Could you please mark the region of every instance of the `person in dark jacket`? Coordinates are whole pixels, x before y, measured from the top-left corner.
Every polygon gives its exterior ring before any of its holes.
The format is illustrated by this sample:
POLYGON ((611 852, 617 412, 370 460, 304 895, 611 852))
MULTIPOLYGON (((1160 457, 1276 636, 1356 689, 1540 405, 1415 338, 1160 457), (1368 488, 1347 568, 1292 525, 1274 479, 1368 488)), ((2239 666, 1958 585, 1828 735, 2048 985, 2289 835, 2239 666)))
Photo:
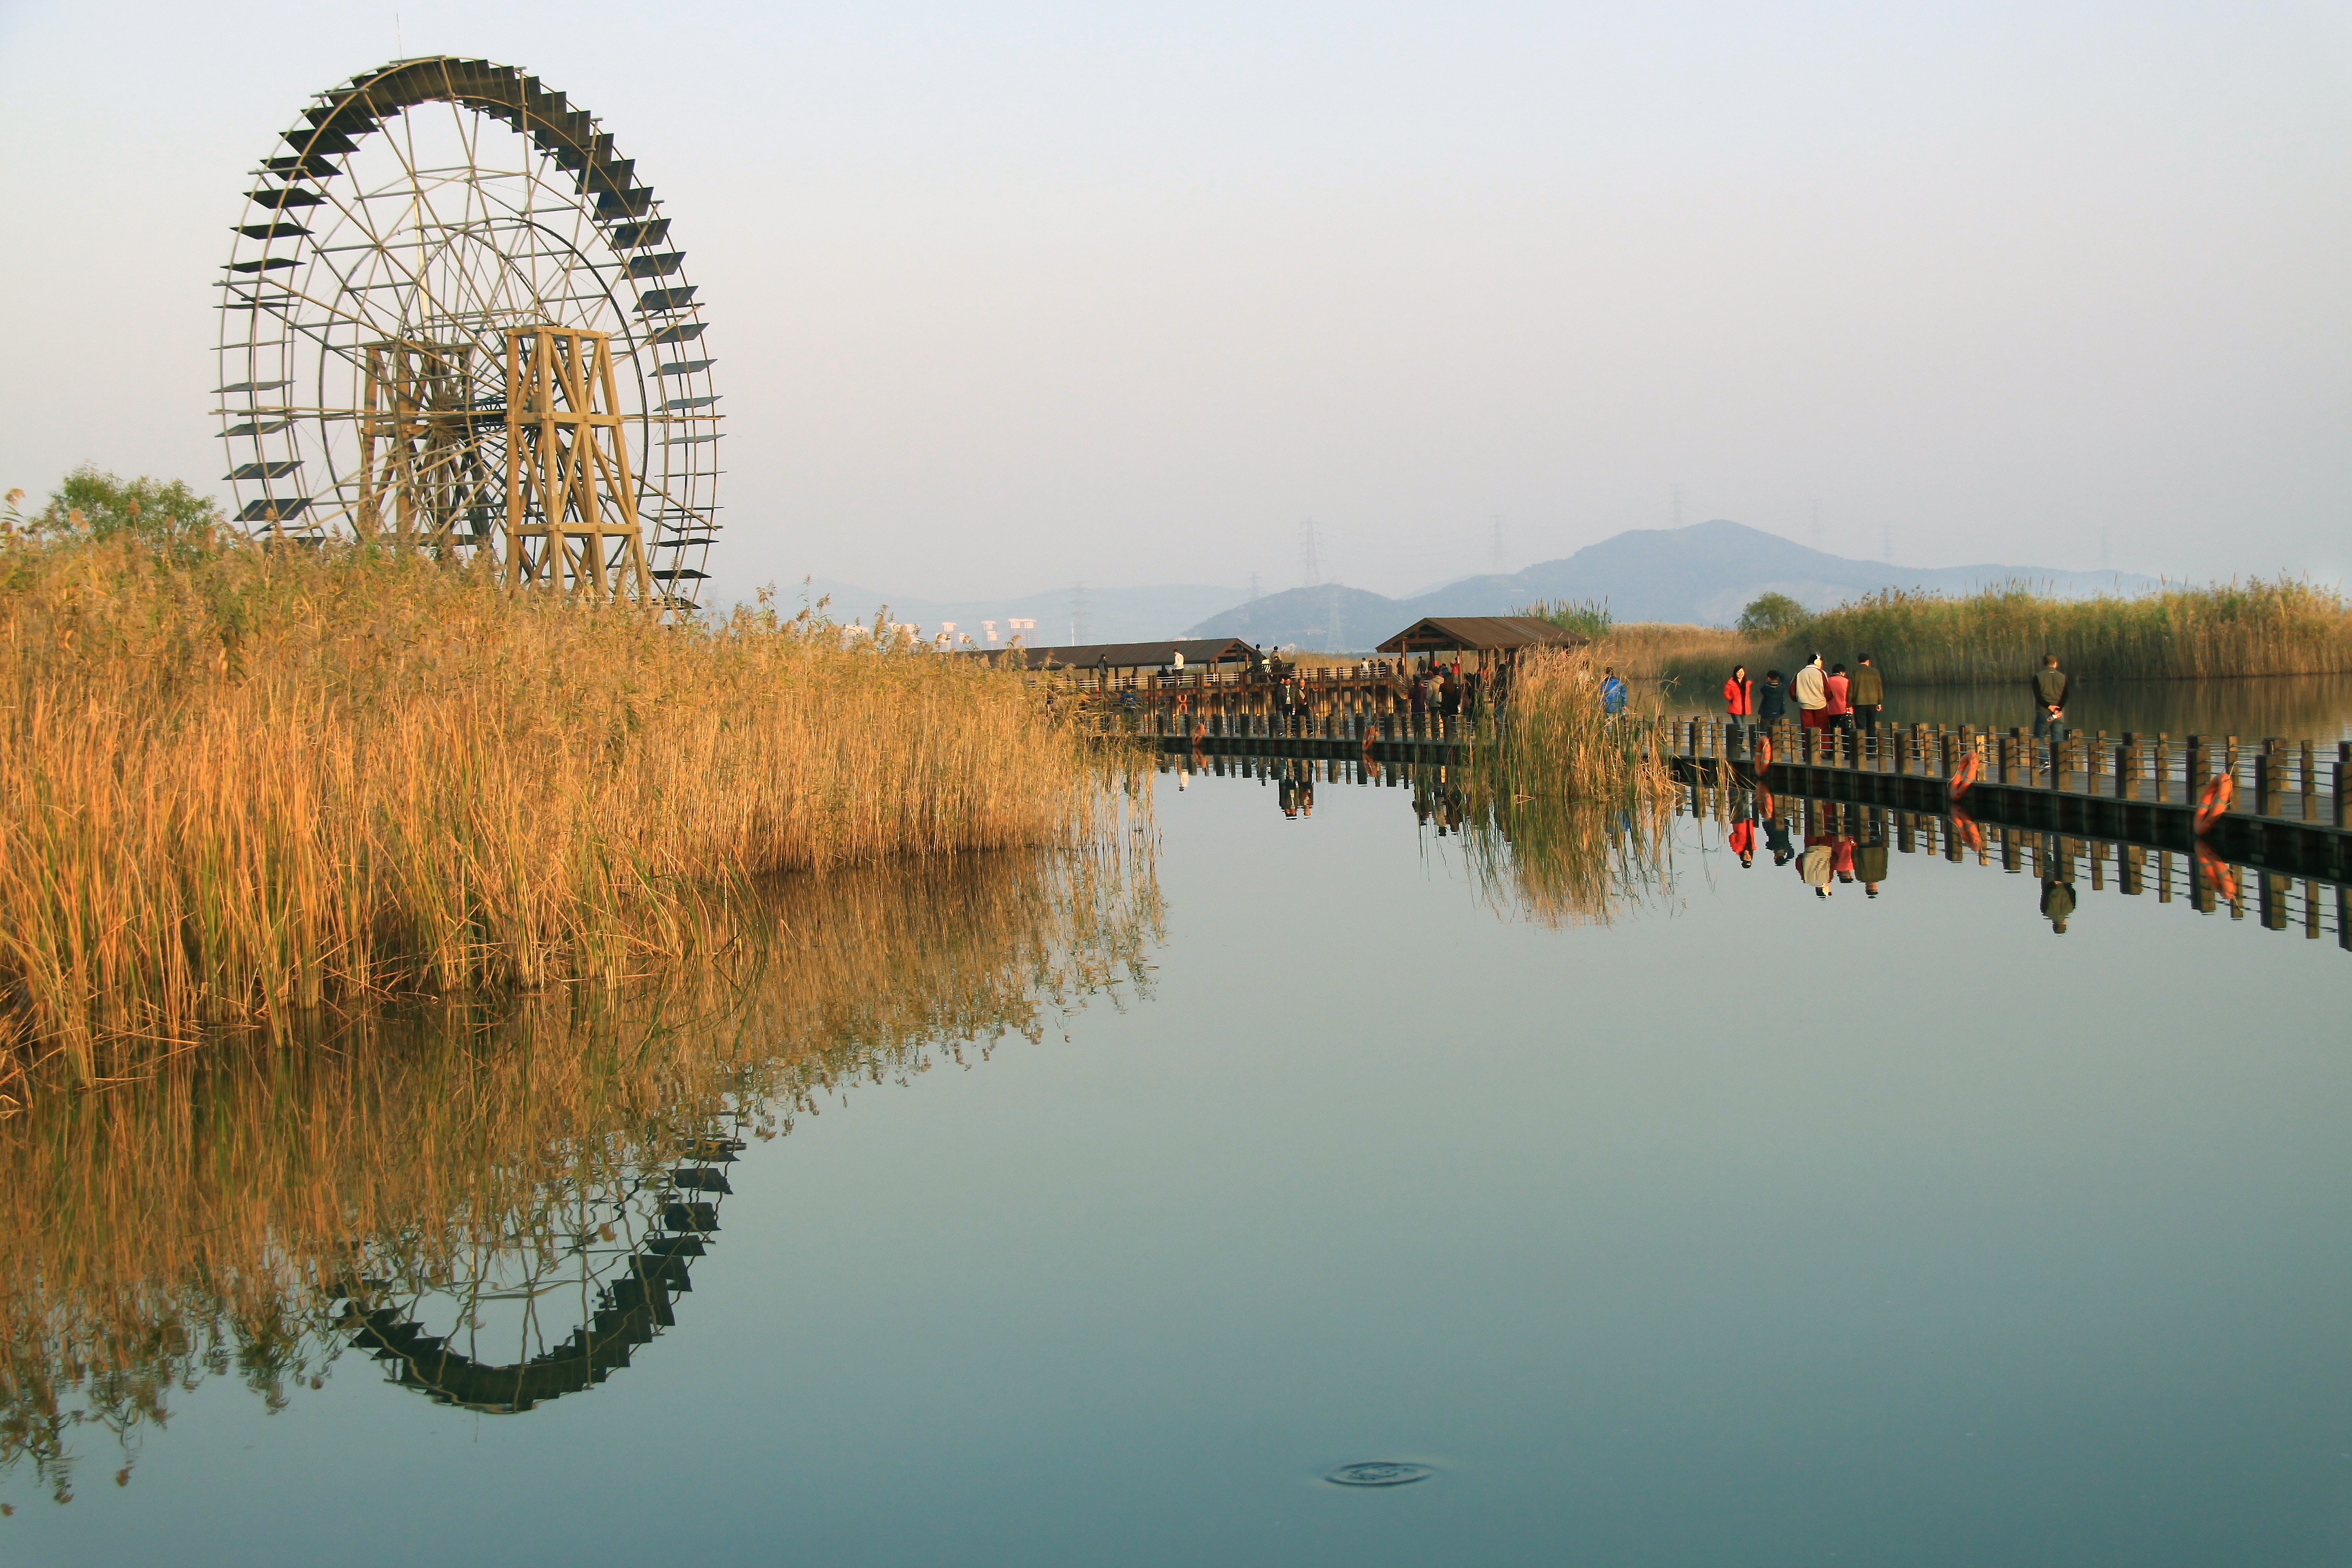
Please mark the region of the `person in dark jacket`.
POLYGON ((2035 703, 2035 713, 2032 734, 2037 740, 2047 736, 2054 741, 2063 739, 2066 707, 2070 695, 2070 679, 2061 669, 2055 654, 2044 654, 2042 668, 2033 677, 2032 682, 2035 703))
POLYGON ((1759 722, 1768 727, 1776 726, 1784 721, 1787 708, 1787 694, 1781 671, 1771 669, 1767 671, 1764 683, 1758 694, 1757 718, 1759 722))
POLYGON ((1856 725, 1864 735, 1874 737, 1885 698, 1883 677, 1874 666, 1869 654, 1864 653, 1858 657, 1857 668, 1852 674, 1848 696, 1856 725))

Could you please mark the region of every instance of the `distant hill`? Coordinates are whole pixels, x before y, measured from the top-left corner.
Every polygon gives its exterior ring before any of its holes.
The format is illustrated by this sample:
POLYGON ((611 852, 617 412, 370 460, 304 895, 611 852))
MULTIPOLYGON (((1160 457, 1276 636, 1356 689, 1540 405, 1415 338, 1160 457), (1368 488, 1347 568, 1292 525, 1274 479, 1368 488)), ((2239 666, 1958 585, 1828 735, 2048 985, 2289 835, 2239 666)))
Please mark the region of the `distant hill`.
POLYGON ((1733 521, 1718 520, 1674 530, 1630 530, 1562 559, 1536 564, 1515 574, 1470 576, 1413 598, 1399 600, 1338 585, 1290 590, 1213 615, 1184 633, 1190 637, 1244 637, 1253 641, 1343 650, 1366 649, 1423 616, 1500 616, 1538 600, 1605 600, 1617 620, 1730 625, 1748 602, 1767 592, 1780 592, 1816 610, 1888 586, 1958 595, 2011 580, 2024 580, 2061 596, 2157 587, 2157 580, 2134 574, 2095 574, 1993 563, 1946 568, 1908 568, 1832 555, 1733 521))
POLYGON ((1400 602, 1372 592, 1333 584, 1292 589, 1248 602, 1212 616, 1181 636, 1203 637, 1234 637, 1268 646, 1295 644, 1331 651, 1368 649, 1402 628, 1412 616, 1400 616, 1400 602))

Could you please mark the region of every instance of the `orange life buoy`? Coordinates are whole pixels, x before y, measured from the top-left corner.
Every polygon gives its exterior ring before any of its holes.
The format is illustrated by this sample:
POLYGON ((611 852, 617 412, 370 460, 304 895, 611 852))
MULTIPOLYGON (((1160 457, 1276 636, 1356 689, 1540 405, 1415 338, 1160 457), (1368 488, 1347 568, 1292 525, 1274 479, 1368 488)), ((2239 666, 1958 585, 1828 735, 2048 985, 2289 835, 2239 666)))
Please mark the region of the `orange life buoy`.
POLYGON ((1956 802, 1964 796, 1981 775, 1983 763, 1981 754, 1971 751, 1956 769, 1949 783, 1949 797, 1956 802))
POLYGON ((2200 840, 2196 846, 2197 863, 2201 879, 2217 889, 2223 900, 2234 903, 2237 897, 2235 879, 2230 867, 2206 844, 2200 840))
POLYGON ((2213 823, 2228 810, 2234 798, 2235 790, 2234 780, 2229 773, 2218 773, 2210 778, 2200 795, 2194 817, 2194 833, 2200 837, 2207 834, 2213 823))
POLYGON ((1773 747, 1769 734, 1759 736, 1757 752, 1756 765, 1759 770, 1768 769, 1772 765, 1773 747))

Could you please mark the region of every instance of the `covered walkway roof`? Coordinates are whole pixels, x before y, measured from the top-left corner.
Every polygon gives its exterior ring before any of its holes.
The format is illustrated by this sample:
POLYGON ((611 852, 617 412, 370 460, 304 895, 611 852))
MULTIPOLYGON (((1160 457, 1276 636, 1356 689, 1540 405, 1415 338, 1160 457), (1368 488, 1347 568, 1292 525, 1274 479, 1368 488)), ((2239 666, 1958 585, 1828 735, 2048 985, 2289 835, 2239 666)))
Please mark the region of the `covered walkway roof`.
MULTIPOLYGON (((1156 668, 1173 666, 1180 652, 1186 668, 1249 661, 1256 656, 1249 645, 1240 638, 1213 638, 1020 648, 1028 668, 1156 668)), ((983 651, 1006 653, 1017 650, 1003 649, 983 651)))
POLYGON ((1589 639, 1545 619, 1532 616, 1476 617, 1431 617, 1423 618, 1379 645, 1378 652, 1404 654, 1438 651, 1507 650, 1532 647, 1574 647, 1587 645, 1589 639))

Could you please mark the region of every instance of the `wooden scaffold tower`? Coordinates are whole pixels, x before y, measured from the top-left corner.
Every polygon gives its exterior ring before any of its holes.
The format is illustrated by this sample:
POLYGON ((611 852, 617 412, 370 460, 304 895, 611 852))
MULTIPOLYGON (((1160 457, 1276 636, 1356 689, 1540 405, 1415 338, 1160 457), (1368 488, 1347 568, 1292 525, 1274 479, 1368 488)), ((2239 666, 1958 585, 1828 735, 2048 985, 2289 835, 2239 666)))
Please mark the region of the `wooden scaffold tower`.
POLYGON ((603 332, 539 324, 508 329, 506 365, 506 575, 514 586, 542 584, 599 603, 655 602, 621 415, 617 411, 610 339, 603 332))

